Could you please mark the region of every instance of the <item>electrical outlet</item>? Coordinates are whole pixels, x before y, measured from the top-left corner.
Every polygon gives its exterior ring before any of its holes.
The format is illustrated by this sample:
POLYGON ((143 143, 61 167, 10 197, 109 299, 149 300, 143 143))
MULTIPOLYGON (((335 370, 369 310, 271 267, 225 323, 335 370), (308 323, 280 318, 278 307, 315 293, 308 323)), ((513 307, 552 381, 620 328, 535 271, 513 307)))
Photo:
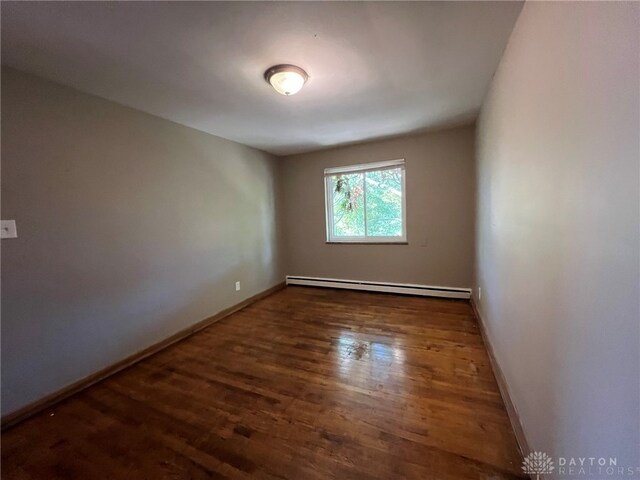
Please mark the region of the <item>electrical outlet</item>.
POLYGON ((235 289, 236 291, 240 291, 241 287, 240 281, 236 281, 235 284, 235 289))
POLYGON ((2 220, 0 223, 0 228, 1 238, 5 239, 6 238, 17 238, 17 232, 15 220, 2 220))
POLYGON ((482 290, 481 292, 481 287, 478 287, 478 300, 481 300, 482 290))

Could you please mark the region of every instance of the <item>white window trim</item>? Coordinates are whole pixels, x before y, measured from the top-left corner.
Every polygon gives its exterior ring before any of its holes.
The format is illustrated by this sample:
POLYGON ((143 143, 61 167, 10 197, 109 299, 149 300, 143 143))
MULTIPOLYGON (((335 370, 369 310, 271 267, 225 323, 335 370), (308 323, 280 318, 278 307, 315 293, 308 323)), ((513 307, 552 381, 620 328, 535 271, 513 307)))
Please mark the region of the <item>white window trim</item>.
MULTIPOLYGON (((326 222, 326 239, 327 243, 370 243, 374 244, 387 243, 391 244, 396 243, 407 243, 406 224, 406 171, 404 158, 393 160, 338 167, 324 169, 325 200, 326 222), (403 171, 402 180, 402 235, 390 237, 370 236, 366 236, 366 213, 365 214, 365 236, 349 237, 337 237, 333 235, 332 223, 333 215, 333 189, 331 183, 331 176, 341 173, 360 173, 370 171, 376 171, 401 167, 403 171)), ((365 212, 366 212, 366 180, 363 185, 364 193, 363 197, 365 212)))

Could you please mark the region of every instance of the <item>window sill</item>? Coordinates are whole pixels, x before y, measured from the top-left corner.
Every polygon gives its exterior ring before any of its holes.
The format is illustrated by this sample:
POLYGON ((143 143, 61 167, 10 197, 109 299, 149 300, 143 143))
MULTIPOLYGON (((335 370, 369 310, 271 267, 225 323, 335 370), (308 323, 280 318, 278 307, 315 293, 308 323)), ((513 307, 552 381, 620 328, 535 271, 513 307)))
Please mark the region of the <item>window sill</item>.
POLYGON ((398 242, 393 241, 373 242, 365 242, 343 241, 344 242, 336 241, 326 241, 325 244, 336 245, 408 245, 408 241, 396 241, 398 242))

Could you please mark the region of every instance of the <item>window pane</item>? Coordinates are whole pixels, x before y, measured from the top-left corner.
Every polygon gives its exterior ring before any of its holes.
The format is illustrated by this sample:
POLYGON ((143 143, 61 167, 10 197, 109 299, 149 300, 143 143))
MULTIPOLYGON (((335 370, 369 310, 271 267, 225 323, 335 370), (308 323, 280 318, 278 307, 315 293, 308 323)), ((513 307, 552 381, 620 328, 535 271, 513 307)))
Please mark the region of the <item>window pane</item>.
POLYGON ((365 172, 366 189, 367 236, 391 237, 396 236, 401 237, 403 229, 402 222, 402 182, 403 168, 398 168, 365 172))
POLYGON ((363 188, 364 176, 361 172, 354 174, 345 174, 335 175, 331 177, 331 183, 333 194, 333 235, 336 237, 356 237, 365 235, 364 226, 364 193, 363 188))

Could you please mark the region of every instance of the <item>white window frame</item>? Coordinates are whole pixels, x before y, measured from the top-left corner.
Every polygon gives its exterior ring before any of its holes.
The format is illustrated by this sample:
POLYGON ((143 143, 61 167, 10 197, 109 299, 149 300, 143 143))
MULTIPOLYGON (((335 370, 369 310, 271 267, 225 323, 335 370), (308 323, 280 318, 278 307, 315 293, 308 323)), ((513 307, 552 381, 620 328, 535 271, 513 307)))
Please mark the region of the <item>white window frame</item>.
POLYGON ((384 161, 364 164, 328 168, 324 170, 325 198, 326 222, 326 238, 327 243, 387 243, 391 244, 396 243, 407 243, 406 224, 406 172, 404 159, 398 159, 394 160, 384 161), (363 196, 365 216, 365 236, 350 237, 334 236, 333 231, 333 189, 331 178, 334 175, 342 173, 362 173, 370 171, 378 171, 388 169, 394 169, 400 167, 402 170, 402 235, 389 237, 373 236, 366 236, 366 181, 363 182, 364 195, 363 196))

